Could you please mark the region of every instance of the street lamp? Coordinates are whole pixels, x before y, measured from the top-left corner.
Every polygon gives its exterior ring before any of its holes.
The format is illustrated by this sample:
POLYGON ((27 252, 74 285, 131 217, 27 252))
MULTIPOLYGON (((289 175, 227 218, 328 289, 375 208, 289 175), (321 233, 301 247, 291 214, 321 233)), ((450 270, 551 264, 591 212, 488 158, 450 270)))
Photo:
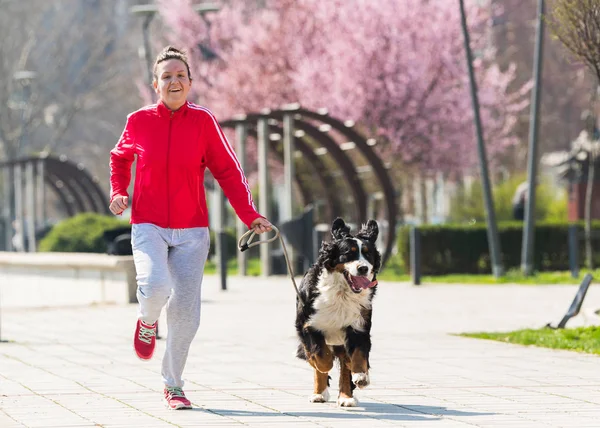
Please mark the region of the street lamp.
MULTIPOLYGON (((152 57, 150 45, 149 28, 152 21, 159 9, 156 4, 143 4, 130 7, 130 13, 134 15, 140 15, 143 19, 142 27, 143 35, 143 53, 146 63, 146 78, 148 86, 152 86, 153 79, 152 64, 152 57)), ((220 10, 219 6, 212 4, 205 3, 192 5, 193 10, 202 15, 209 12, 215 12, 220 10)), ((214 54, 208 47, 201 45, 200 48, 203 54, 207 50, 214 54)))
POLYGON ((488 243, 493 273, 496 278, 503 276, 504 272, 503 264, 501 258, 501 250, 496 221, 494 203, 491 188, 487 163, 487 158, 484 141, 482 125, 480 115, 477 88, 473 67, 473 61, 469 35, 464 4, 464 0, 459 0, 461 21, 469 78, 471 98, 472 102, 477 141, 478 153, 483 190, 487 225, 487 231, 488 243))
POLYGON ((37 76, 36 72, 28 70, 21 70, 13 73, 13 79, 20 88, 17 95, 9 102, 8 106, 12 109, 17 110, 21 110, 21 130, 18 143, 14 149, 14 153, 7 153, 9 160, 18 156, 23 145, 25 134, 25 127, 28 117, 29 109, 30 105, 29 102, 31 95, 31 86, 32 82, 37 76))

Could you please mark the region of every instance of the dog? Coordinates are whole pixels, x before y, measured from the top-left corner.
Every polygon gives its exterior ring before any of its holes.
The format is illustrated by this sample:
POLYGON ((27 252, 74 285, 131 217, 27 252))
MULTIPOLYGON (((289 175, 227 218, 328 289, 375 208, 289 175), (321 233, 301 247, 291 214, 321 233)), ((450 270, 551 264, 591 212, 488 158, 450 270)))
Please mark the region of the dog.
POLYGON ((372 302, 377 290, 377 274, 381 266, 381 255, 375 244, 379 232, 377 222, 370 219, 355 236, 350 234, 350 229, 341 218, 336 218, 332 225, 332 241, 322 243, 317 260, 307 271, 299 285, 299 295, 296 300, 296 329, 299 340, 297 357, 308 362, 314 370, 314 390, 309 402, 321 403, 329 401, 329 373, 337 359, 340 368, 338 406, 353 407, 359 403, 352 393, 356 387, 363 388, 369 385, 369 355, 371 348, 371 328, 372 302))

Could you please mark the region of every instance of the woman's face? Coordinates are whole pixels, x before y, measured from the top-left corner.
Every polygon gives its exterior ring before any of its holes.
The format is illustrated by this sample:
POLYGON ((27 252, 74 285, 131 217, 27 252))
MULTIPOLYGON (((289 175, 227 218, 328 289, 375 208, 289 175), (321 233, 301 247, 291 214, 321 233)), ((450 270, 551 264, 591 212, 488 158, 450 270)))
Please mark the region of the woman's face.
POLYGON ((172 110, 176 110, 182 106, 186 101, 188 93, 191 87, 191 83, 185 63, 177 59, 169 59, 158 64, 156 72, 156 79, 153 83, 155 91, 166 106, 172 110))

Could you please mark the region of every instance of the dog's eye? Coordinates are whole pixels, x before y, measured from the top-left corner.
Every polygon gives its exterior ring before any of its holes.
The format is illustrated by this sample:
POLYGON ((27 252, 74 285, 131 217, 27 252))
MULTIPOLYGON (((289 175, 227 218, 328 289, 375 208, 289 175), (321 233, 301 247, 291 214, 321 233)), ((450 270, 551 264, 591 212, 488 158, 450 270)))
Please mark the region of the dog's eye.
POLYGON ((356 252, 357 251, 357 247, 352 247, 351 250, 352 252, 356 252))
POLYGON ((368 253, 368 247, 364 246, 363 245, 362 250, 364 253, 368 253))

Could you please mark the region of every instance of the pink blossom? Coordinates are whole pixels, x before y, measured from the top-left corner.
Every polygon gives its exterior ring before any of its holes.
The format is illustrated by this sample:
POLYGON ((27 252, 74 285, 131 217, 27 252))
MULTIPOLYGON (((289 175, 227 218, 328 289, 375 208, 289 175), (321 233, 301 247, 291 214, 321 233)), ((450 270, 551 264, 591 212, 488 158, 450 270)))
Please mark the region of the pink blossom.
MULTIPOLYGON (((313 109, 324 107, 335 117, 354 120, 363 129, 385 141, 385 153, 426 170, 458 171, 476 166, 477 154, 473 118, 458 4, 452 1, 404 0, 266 0, 266 7, 249 10, 244 2, 232 1, 213 17, 209 35, 204 23, 191 8, 191 0, 160 1, 162 16, 172 28, 173 42, 188 47, 192 53, 195 97, 224 120, 239 112, 253 112, 294 102, 313 109), (208 36, 220 59, 209 63, 202 60, 197 44, 208 36)), ((527 107, 530 84, 510 93, 509 88, 515 76, 515 67, 502 71, 493 61, 494 53, 489 44, 490 10, 467 0, 469 21, 481 107, 481 113, 489 157, 493 159, 518 142, 513 133, 518 113, 527 107)))

